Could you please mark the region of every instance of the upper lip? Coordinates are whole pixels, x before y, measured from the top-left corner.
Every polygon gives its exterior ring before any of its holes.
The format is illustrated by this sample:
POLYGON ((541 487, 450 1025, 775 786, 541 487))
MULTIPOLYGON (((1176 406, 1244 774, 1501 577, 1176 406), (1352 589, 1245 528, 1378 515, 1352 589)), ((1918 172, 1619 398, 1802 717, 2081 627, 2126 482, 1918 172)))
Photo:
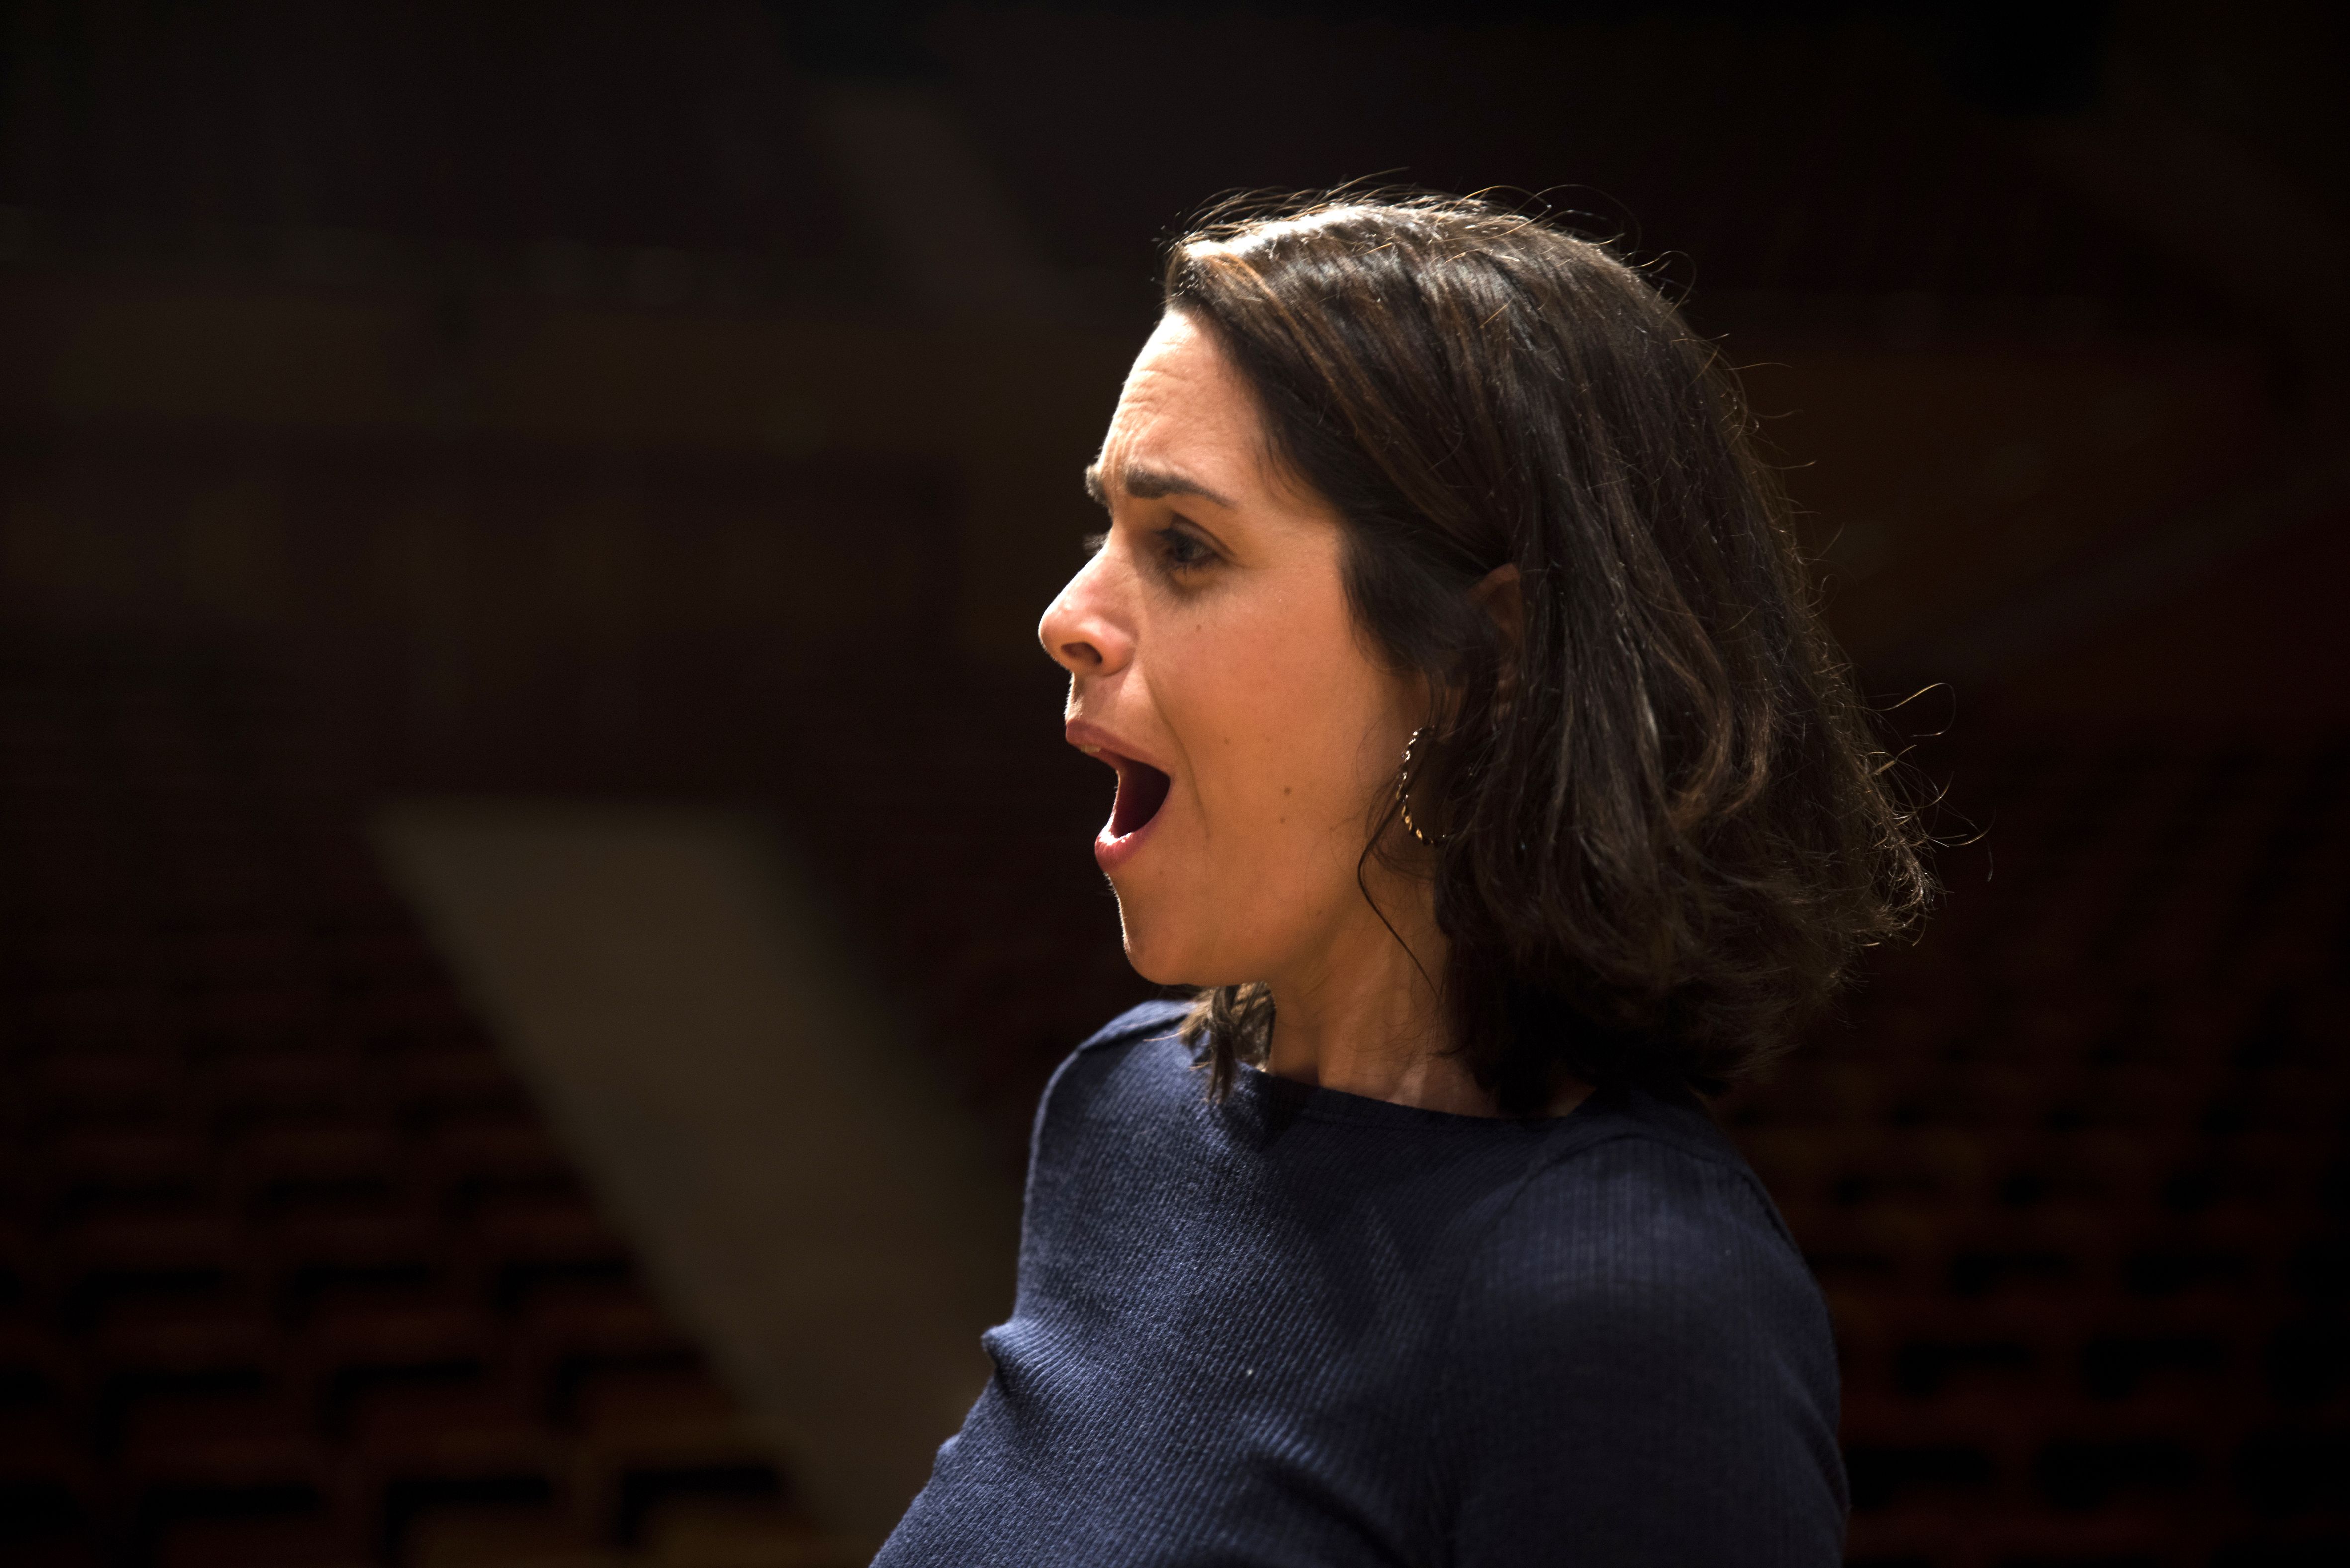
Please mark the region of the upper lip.
POLYGON ((1139 763, 1171 776, 1170 770, 1126 741, 1100 726, 1083 720, 1071 720, 1065 725, 1065 735, 1069 743, 1081 749, 1098 752, 1117 760, 1139 763))

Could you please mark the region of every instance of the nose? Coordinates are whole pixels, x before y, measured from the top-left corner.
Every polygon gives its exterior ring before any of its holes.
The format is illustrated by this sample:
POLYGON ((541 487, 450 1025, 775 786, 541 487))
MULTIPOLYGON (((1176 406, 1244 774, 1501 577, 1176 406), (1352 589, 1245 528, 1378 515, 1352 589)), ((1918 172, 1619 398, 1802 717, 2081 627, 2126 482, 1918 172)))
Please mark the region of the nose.
POLYGON ((1073 576, 1048 607, 1039 625, 1038 638, 1047 655, 1075 677, 1105 675, 1124 667, 1132 656, 1133 638, 1108 591, 1106 550, 1073 576))

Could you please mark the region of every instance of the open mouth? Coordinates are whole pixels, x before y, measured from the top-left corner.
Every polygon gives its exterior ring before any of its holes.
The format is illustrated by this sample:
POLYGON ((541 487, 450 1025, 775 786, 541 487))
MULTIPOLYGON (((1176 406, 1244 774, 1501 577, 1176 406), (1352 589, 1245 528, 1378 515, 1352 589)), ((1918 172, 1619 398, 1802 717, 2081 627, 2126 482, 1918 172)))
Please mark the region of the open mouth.
POLYGON ((1169 774, 1147 763, 1105 753, 1099 754, 1118 771, 1118 787, 1107 827, 1107 836, 1113 839, 1125 838, 1150 823, 1163 805, 1172 784, 1169 774))

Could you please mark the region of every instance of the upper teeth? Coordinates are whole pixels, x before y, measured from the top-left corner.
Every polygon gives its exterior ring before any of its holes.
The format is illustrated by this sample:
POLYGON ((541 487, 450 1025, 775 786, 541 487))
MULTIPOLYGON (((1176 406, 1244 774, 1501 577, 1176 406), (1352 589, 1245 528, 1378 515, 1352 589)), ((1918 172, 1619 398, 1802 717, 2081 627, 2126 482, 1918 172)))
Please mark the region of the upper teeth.
POLYGON ((1097 746, 1085 745, 1080 745, 1078 749, 1087 754, 1098 754, 1101 749, 1097 746))

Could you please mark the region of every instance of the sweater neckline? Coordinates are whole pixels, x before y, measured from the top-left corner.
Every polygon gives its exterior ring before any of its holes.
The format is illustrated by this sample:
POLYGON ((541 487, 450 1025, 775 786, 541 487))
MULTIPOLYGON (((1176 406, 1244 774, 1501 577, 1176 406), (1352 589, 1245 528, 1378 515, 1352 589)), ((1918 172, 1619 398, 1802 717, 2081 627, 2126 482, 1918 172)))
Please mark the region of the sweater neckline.
POLYGON ((1251 1103, 1319 1120, 1425 1129, 1506 1128, 1520 1132, 1582 1125, 1600 1101, 1616 1098, 1607 1089, 1596 1088, 1570 1111, 1559 1116, 1487 1116, 1406 1105, 1286 1078, 1244 1064, 1235 1076, 1232 1092, 1251 1103))

